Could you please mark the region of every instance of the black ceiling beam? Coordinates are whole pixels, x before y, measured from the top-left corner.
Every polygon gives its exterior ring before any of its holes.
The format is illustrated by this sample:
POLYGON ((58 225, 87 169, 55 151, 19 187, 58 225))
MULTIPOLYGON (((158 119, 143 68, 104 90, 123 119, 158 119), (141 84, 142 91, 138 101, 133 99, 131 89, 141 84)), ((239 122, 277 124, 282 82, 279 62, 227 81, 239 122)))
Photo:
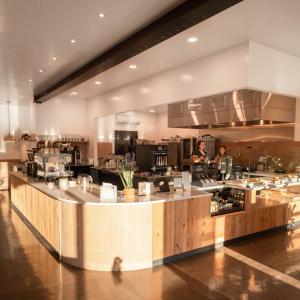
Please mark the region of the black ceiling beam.
POLYGON ((78 69, 53 85, 38 93, 34 93, 34 102, 38 103, 42 103, 54 97, 59 95, 101 73, 142 52, 187 29, 221 12, 238 3, 244 0, 188 0, 183 3, 123 41, 78 69))

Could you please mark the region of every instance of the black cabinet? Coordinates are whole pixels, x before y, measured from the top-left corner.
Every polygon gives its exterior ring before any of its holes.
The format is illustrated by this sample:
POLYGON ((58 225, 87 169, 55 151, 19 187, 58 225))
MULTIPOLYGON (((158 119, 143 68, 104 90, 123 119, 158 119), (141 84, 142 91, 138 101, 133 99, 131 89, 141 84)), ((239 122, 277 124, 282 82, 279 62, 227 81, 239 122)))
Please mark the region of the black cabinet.
POLYGON ((105 181, 105 183, 110 183, 114 185, 116 185, 118 190, 122 190, 124 189, 120 176, 117 172, 104 169, 92 168, 91 169, 91 175, 93 179, 93 182, 96 184, 102 185, 105 181))
POLYGON ((92 166, 93 165, 70 165, 69 168, 72 172, 73 170, 74 175, 73 175, 76 179, 78 176, 78 175, 83 173, 85 174, 89 174, 90 176, 90 170, 92 166))

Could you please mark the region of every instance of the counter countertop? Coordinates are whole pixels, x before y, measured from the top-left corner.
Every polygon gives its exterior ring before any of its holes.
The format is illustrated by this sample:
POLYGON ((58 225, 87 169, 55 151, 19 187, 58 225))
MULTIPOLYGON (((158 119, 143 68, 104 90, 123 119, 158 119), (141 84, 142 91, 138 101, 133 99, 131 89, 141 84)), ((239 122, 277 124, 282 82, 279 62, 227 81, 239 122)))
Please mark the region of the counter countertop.
POLYGON ((88 188, 83 187, 78 185, 75 187, 69 187, 65 190, 61 190, 57 185, 50 189, 45 183, 36 179, 30 177, 20 172, 12 172, 11 174, 17 177, 40 191, 57 200, 66 202, 79 204, 98 205, 128 204, 132 205, 135 204, 156 203, 160 202, 175 201, 184 200, 192 198, 207 196, 212 195, 202 190, 193 188, 190 190, 184 191, 179 193, 175 192, 163 193, 157 193, 152 195, 144 196, 136 196, 130 201, 120 197, 116 200, 106 200, 100 199, 100 186, 94 184, 90 184, 88 188))
POLYGON ((67 167, 93 167, 93 164, 85 163, 80 163, 74 164, 76 163, 70 163, 72 164, 68 164, 67 167))

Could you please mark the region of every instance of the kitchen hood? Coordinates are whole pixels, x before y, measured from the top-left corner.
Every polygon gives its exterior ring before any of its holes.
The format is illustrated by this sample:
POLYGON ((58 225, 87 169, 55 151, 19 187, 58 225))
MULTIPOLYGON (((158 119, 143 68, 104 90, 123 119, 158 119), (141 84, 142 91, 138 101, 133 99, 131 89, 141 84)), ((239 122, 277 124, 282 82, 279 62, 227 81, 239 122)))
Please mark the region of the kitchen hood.
POLYGON ((248 89, 244 89, 212 96, 188 100, 168 105, 168 127, 173 128, 193 128, 197 129, 206 128, 219 128, 245 126, 282 124, 295 123, 295 115, 296 99, 291 97, 248 89))

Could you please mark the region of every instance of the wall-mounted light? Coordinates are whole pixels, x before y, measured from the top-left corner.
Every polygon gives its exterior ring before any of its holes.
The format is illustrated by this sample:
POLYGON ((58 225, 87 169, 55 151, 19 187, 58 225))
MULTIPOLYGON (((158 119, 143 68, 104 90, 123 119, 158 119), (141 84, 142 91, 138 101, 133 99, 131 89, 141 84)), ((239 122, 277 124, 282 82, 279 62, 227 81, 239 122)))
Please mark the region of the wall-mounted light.
POLYGON ((4 137, 4 141, 9 142, 15 142, 16 140, 16 139, 12 131, 11 130, 10 110, 10 101, 7 101, 7 107, 8 123, 8 134, 4 137))

